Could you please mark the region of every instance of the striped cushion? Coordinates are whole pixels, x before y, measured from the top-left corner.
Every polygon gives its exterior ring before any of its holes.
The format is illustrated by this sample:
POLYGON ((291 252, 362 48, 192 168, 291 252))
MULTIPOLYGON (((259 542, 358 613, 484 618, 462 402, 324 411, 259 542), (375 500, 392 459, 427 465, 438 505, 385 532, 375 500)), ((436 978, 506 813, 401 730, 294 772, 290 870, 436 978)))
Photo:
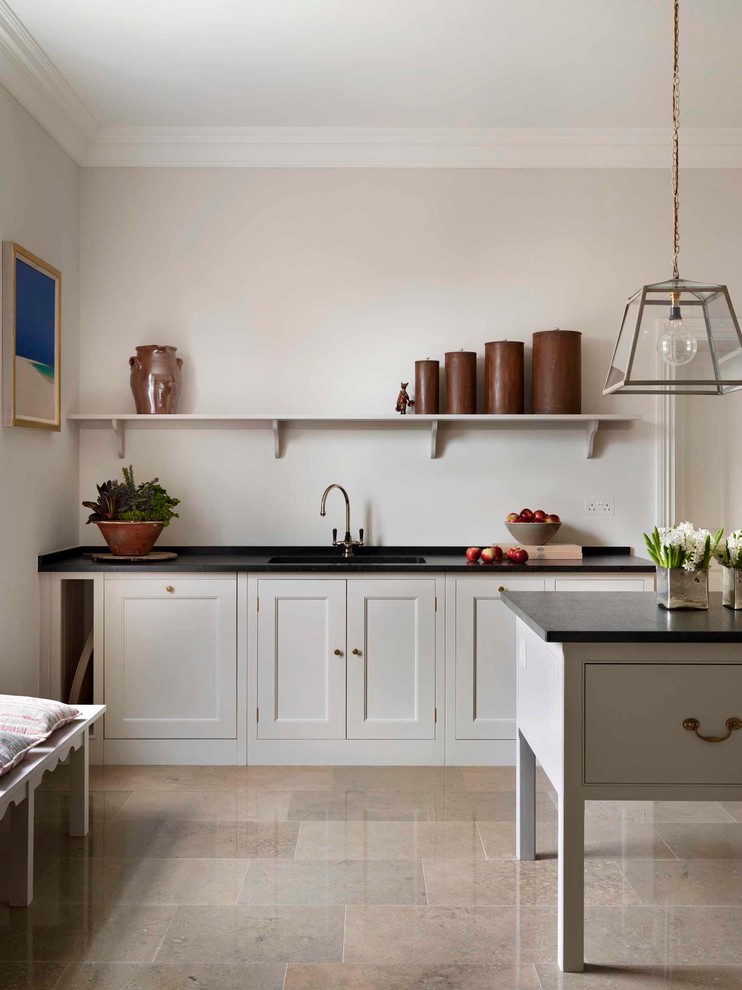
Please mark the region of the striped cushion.
POLYGON ((45 739, 55 730, 70 722, 80 714, 76 708, 53 700, 11 695, 0 695, 0 732, 16 733, 26 736, 32 736, 38 741, 45 739))
POLYGON ((18 764, 24 757, 27 751, 37 744, 38 740, 27 735, 0 731, 0 777, 18 764))

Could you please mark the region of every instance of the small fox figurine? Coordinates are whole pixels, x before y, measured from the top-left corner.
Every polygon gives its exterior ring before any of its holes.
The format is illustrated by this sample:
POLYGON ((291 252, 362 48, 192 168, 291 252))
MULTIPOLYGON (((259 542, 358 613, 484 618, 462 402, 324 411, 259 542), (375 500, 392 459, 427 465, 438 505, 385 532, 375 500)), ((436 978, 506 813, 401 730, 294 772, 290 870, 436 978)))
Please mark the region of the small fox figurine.
POLYGON ((402 415, 406 415, 406 410, 408 405, 411 407, 415 405, 414 400, 410 399, 407 390, 408 383, 400 382, 400 391, 398 395, 395 410, 402 415))

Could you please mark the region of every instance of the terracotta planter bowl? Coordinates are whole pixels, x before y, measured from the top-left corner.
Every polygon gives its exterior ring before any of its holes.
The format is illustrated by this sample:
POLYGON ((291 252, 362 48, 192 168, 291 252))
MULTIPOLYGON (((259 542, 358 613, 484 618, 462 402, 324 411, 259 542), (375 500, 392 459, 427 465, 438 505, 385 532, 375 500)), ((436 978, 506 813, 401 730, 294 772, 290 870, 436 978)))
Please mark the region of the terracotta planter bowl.
POLYGON ((510 523, 505 522, 505 525, 512 537, 522 545, 531 546, 542 546, 551 541, 559 530, 561 523, 534 522, 510 523))
POLYGON ((112 554, 119 556, 147 556, 164 528, 164 522, 135 522, 105 521, 107 522, 96 522, 112 554))

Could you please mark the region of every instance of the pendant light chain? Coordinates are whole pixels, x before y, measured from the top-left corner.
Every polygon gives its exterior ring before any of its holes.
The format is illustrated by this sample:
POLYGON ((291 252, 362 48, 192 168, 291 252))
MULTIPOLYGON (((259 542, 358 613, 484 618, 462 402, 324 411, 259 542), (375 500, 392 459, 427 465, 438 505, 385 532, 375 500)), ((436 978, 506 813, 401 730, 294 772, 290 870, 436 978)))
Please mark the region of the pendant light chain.
POLYGON ((679 55, 679 0, 674 0, 674 39, 672 96, 673 104, 673 141, 672 164, 673 196, 673 279, 677 280, 679 276, 678 260, 680 243, 679 220, 679 126, 680 104, 679 55))

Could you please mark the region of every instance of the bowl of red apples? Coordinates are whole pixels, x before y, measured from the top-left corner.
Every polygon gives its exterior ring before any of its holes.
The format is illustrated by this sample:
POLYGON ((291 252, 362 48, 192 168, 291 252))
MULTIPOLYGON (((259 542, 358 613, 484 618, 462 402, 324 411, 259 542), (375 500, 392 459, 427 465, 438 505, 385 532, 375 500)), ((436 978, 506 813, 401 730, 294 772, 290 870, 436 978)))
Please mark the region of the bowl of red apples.
POLYGON ((525 507, 520 513, 511 512, 505 520, 506 529, 521 544, 535 546, 542 546, 552 540, 561 526, 561 520, 558 515, 547 513, 540 509, 533 511, 525 507))

